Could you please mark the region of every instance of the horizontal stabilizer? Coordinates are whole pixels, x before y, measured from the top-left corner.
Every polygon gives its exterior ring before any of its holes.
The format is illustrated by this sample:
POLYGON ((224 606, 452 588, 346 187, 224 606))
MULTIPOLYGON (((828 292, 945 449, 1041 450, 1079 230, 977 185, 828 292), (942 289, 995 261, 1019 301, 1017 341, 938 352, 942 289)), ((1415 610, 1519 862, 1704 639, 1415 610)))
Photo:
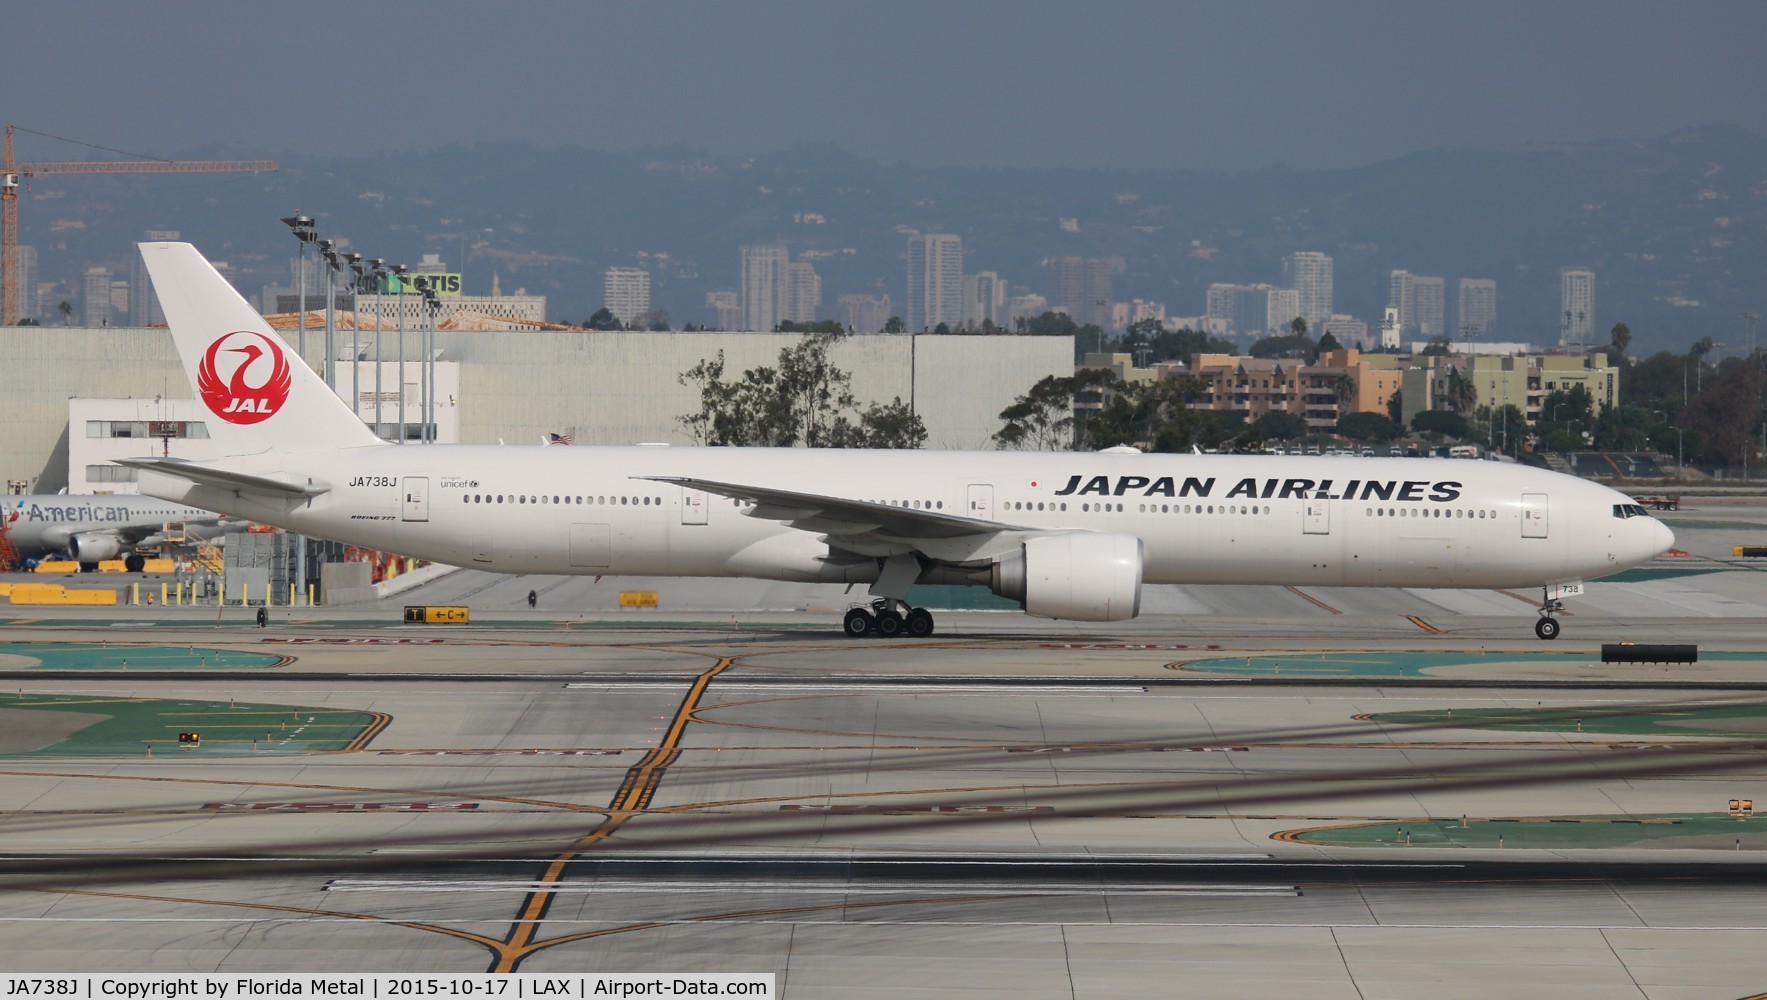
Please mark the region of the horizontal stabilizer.
POLYGON ((229 491, 292 498, 308 498, 328 492, 331 488, 329 483, 305 476, 301 482, 271 478, 227 470, 208 465, 170 458, 133 458, 115 460, 116 464, 186 480, 200 485, 221 488, 229 491))

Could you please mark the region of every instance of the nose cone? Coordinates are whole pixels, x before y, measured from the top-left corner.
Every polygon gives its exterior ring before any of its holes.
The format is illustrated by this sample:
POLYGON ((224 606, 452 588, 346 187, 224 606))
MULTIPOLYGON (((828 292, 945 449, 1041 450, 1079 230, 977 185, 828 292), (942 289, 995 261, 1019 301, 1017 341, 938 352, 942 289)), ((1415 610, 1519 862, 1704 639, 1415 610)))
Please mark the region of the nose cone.
POLYGON ((1618 543, 1621 551, 1617 554, 1625 565, 1634 566, 1644 563, 1667 551, 1674 544, 1674 534, 1667 526, 1654 518, 1641 516, 1629 519, 1618 543))
POLYGON ((1673 546, 1675 539, 1674 533, 1668 526, 1653 518, 1651 521, 1654 533, 1652 556, 1659 555, 1667 551, 1673 546))

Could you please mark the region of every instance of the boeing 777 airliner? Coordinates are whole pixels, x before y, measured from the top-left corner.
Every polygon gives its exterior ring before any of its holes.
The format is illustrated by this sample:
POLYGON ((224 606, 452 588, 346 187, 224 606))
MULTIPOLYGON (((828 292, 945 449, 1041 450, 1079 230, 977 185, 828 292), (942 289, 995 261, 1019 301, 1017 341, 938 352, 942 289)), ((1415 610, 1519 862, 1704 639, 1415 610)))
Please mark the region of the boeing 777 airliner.
POLYGON ((1510 464, 1466 460, 1086 453, 951 452, 647 447, 399 446, 380 441, 189 244, 150 243, 140 246, 190 381, 212 416, 213 462, 134 458, 143 493, 326 538, 466 567, 513 573, 735 577, 866 584, 875 600, 845 613, 848 634, 930 636, 934 618, 907 600, 915 583, 982 585, 1021 604, 1034 617, 1113 622, 1136 616, 1144 583, 1258 584, 1430 588, 1542 588, 1537 635, 1556 638, 1561 600, 1581 581, 1636 566, 1670 547, 1672 533, 1623 493, 1569 476, 1510 464))

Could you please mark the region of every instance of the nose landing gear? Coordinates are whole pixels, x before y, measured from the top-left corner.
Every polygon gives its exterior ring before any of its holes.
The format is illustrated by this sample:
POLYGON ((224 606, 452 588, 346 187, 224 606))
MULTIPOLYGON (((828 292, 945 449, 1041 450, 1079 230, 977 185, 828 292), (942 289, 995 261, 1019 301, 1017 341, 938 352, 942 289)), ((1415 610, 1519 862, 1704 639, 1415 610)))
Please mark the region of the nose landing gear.
POLYGON ((905 603, 892 601, 886 598, 877 598, 869 608, 861 606, 848 609, 843 620, 843 630, 848 637, 861 638, 874 631, 883 638, 897 638, 905 635, 917 638, 924 638, 932 635, 935 629, 934 617, 925 608, 908 608, 905 603), (906 610, 906 614, 897 608, 898 603, 906 610))
POLYGON ((1565 608, 1562 600, 1554 599, 1544 599, 1534 628, 1537 638, 1544 640, 1550 640, 1555 639, 1559 636, 1561 627, 1559 622, 1554 616, 1565 608))

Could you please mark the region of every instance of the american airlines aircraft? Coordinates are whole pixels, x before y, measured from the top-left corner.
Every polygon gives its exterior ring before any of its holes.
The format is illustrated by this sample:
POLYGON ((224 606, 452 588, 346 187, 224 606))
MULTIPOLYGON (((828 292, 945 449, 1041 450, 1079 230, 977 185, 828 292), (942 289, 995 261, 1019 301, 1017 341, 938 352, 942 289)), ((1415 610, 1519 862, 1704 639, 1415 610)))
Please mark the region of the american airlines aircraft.
POLYGON ((192 535, 206 538, 218 533, 219 518, 209 511, 172 504, 156 498, 125 495, 55 495, 6 496, 0 508, 0 521, 19 557, 28 559, 63 554, 87 568, 101 561, 123 557, 128 572, 141 572, 145 559, 134 550, 156 546, 168 540, 168 526, 182 526, 192 535))
POLYGON ((148 243, 141 250, 191 382, 209 412, 217 460, 129 459, 144 493, 310 534, 455 565, 512 573, 740 577, 870 585, 871 604, 847 610, 843 626, 849 635, 930 636, 934 618, 907 601, 915 583, 982 585, 1021 604, 1033 616, 1099 622, 1134 618, 1144 583, 1257 584, 1426 588, 1542 588, 1537 635, 1556 638, 1561 597, 1577 593, 1580 582, 1643 563, 1671 546, 1673 534, 1623 493, 1572 477, 1511 464, 1441 459, 1180 455, 638 447, 402 446, 379 441, 188 243, 148 243))

